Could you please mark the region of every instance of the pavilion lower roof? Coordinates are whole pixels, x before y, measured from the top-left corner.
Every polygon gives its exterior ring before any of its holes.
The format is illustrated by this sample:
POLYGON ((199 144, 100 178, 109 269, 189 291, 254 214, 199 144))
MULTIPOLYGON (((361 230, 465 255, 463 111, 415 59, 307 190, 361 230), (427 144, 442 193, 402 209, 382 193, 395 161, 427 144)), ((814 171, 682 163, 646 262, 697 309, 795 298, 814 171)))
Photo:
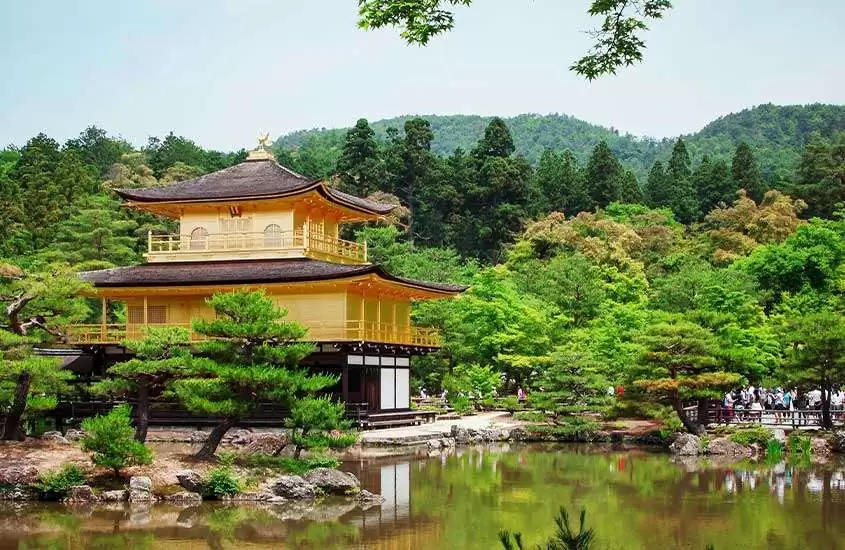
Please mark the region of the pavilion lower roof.
POLYGON ((275 260, 243 260, 196 262, 174 262, 152 263, 85 272, 80 273, 80 277, 97 288, 118 287, 191 286, 222 285, 265 284, 339 280, 372 274, 385 280, 428 291, 446 294, 455 294, 466 290, 466 286, 413 280, 390 275, 378 265, 358 265, 338 264, 309 259, 279 259, 275 260))
POLYGON ((381 215, 389 213, 395 206, 357 197, 331 188, 321 181, 307 178, 269 159, 267 160, 248 160, 233 166, 192 179, 161 186, 135 189, 120 189, 116 191, 122 198, 139 203, 178 202, 195 202, 266 199, 289 196, 315 190, 330 201, 371 214, 381 215))

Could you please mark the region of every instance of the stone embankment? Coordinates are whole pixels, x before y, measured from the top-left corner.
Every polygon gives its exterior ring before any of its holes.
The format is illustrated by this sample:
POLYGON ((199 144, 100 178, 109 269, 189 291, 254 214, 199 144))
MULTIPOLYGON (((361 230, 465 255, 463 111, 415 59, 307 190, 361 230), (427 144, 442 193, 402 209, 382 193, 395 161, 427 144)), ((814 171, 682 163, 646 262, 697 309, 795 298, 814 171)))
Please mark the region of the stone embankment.
MULTIPOLYGON (((695 457, 702 456, 723 457, 730 460, 737 460, 761 457, 766 453, 766 449, 759 443, 744 444, 734 441, 728 436, 698 436, 687 433, 680 433, 670 437, 669 452, 678 457, 695 457)), ((810 438, 809 456, 812 461, 818 463, 826 463, 834 453, 845 453, 845 429, 826 436, 816 436, 811 433, 805 435, 810 438)), ((783 447, 783 452, 788 452, 788 439, 783 429, 772 430, 771 439, 778 441, 783 447)))

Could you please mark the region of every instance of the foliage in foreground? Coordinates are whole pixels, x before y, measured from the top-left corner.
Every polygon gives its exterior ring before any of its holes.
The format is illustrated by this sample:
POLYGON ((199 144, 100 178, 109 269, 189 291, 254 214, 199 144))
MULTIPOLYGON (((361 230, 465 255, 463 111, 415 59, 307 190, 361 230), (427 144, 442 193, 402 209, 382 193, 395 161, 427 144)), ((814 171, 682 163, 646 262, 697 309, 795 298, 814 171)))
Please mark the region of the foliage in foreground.
POLYGON ((150 464, 153 456, 144 444, 134 440, 134 431, 130 419, 130 409, 128 405, 120 405, 107 414, 86 419, 82 423, 82 427, 85 433, 81 441, 83 451, 92 453, 91 460, 95 465, 111 469, 116 478, 122 469, 129 466, 150 464))
POLYGON ((44 499, 49 500, 59 500, 65 497, 69 491, 71 487, 84 484, 85 482, 85 474, 79 467, 73 464, 66 464, 60 468, 47 471, 40 474, 39 479, 34 485, 42 494, 44 499))
MULTIPOLYGON (((555 518, 556 529, 554 535, 544 544, 539 544, 535 547, 539 550, 545 549, 550 550, 591 550, 595 541, 595 535, 592 528, 586 528, 585 522, 586 518, 586 509, 581 509, 577 533, 570 523, 569 516, 565 508, 561 507, 558 514, 555 518)), ((521 532, 511 533, 504 529, 499 534, 499 538, 504 550, 525 550, 521 532)))
POLYGON ((226 496, 231 496, 240 493, 243 489, 243 485, 240 479, 236 475, 233 466, 234 457, 226 455, 220 457, 220 465, 211 469, 203 480, 202 489, 202 493, 205 498, 211 498, 215 499, 226 496))

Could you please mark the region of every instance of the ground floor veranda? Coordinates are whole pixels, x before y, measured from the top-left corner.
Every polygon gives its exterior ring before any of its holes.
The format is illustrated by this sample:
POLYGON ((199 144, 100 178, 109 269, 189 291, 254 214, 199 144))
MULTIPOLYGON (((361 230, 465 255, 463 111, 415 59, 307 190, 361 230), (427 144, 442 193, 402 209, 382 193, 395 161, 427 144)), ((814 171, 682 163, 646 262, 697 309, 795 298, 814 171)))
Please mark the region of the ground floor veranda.
MULTIPOLYGON (((433 420, 434 414, 413 410, 411 406, 410 391, 411 357, 433 350, 428 348, 363 344, 355 346, 335 343, 331 344, 322 343, 315 346, 315 352, 303 361, 302 366, 316 373, 332 374, 338 377, 338 382, 324 393, 346 404, 348 417, 360 427, 386 427, 416 424, 433 420)), ((77 374, 73 393, 62 396, 59 405, 52 415, 60 426, 74 423, 83 418, 105 412, 114 405, 115 401, 92 395, 86 390, 90 384, 106 376, 109 367, 130 357, 123 347, 115 345, 101 345, 69 350, 48 350, 51 354, 64 356, 67 367, 77 374)), ((153 402, 150 418, 151 425, 193 426, 200 428, 217 423, 219 419, 191 415, 174 401, 153 402)), ((240 422, 244 426, 282 427, 288 410, 276 404, 261 403, 250 416, 240 422)))

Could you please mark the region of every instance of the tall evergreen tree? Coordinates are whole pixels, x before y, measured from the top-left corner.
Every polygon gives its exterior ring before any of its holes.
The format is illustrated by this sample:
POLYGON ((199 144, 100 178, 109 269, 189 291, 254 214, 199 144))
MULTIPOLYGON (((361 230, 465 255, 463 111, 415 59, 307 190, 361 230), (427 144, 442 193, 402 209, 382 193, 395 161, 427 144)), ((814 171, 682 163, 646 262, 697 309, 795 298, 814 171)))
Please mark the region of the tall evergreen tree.
POLYGON ((631 169, 623 169, 620 173, 618 185, 619 193, 619 201, 626 203, 638 204, 643 201, 642 191, 641 190, 635 174, 631 169))
POLYGON ((586 192, 585 187, 584 174, 574 153, 568 149, 562 152, 557 152, 547 149, 540 158, 535 174, 536 184, 541 202, 535 214, 544 215, 556 211, 563 212, 569 215, 574 215, 579 212, 592 210, 591 201, 586 192))
POLYGON ((674 146, 670 158, 666 166, 665 179, 665 203, 655 206, 666 206, 672 209, 677 219, 684 223, 689 223, 697 219, 700 215, 700 206, 698 197, 693 186, 692 180, 691 161, 685 143, 679 137, 674 146))
POLYGON ((750 147, 743 141, 737 145, 732 161, 731 172, 736 188, 745 189, 749 197, 759 203, 762 199, 767 189, 766 185, 759 172, 757 165, 750 147))
POLYGON ((494 117, 485 129, 484 135, 479 141, 472 153, 475 158, 482 160, 491 157, 508 157, 513 154, 516 150, 510 130, 505 122, 500 117, 494 117))
POLYGON ((414 213, 419 208, 419 192, 429 183, 434 165, 434 157, 431 151, 431 143, 433 139, 433 135, 429 122, 421 118, 415 118, 405 122, 404 128, 405 134, 400 146, 402 163, 400 172, 395 187, 395 193, 411 210, 411 214, 408 231, 411 240, 415 238, 414 213))
POLYGON ((790 193, 799 198, 803 199, 808 205, 807 216, 831 217, 838 204, 845 201, 845 132, 840 132, 828 140, 823 139, 817 135, 805 146, 798 168, 796 182, 790 189, 790 193))
POLYGON ((693 185, 698 194, 701 212, 708 213, 720 204, 730 204, 736 197, 736 189, 726 162, 722 158, 712 162, 706 154, 692 174, 693 185))
POLYGON ((25 206, 26 213, 21 222, 28 234, 33 250, 40 248, 49 242, 52 237, 50 227, 61 217, 65 204, 55 178, 56 172, 61 157, 58 142, 41 133, 29 140, 21 150, 19 159, 9 176, 15 180, 20 192, 21 204, 25 206))
POLYGON ((96 193, 99 186, 97 170, 96 166, 85 166, 82 157, 76 149, 68 148, 62 154, 55 171, 55 184, 65 205, 70 205, 78 197, 89 195, 96 193))
POLYGON ((651 207, 659 207, 667 204, 667 188, 666 173, 662 161, 658 160, 651 167, 643 193, 646 204, 651 207))
POLYGON ((620 193, 619 186, 622 169, 620 162, 603 139, 596 145, 591 154, 585 171, 586 187, 587 193, 596 207, 604 207, 611 203, 620 199, 620 193))
POLYGON ((340 177, 342 190, 360 196, 367 196, 376 191, 393 192, 387 184, 387 176, 375 137, 375 133, 369 125, 368 121, 362 118, 358 120, 355 126, 347 131, 341 155, 337 163, 337 172, 340 177))

